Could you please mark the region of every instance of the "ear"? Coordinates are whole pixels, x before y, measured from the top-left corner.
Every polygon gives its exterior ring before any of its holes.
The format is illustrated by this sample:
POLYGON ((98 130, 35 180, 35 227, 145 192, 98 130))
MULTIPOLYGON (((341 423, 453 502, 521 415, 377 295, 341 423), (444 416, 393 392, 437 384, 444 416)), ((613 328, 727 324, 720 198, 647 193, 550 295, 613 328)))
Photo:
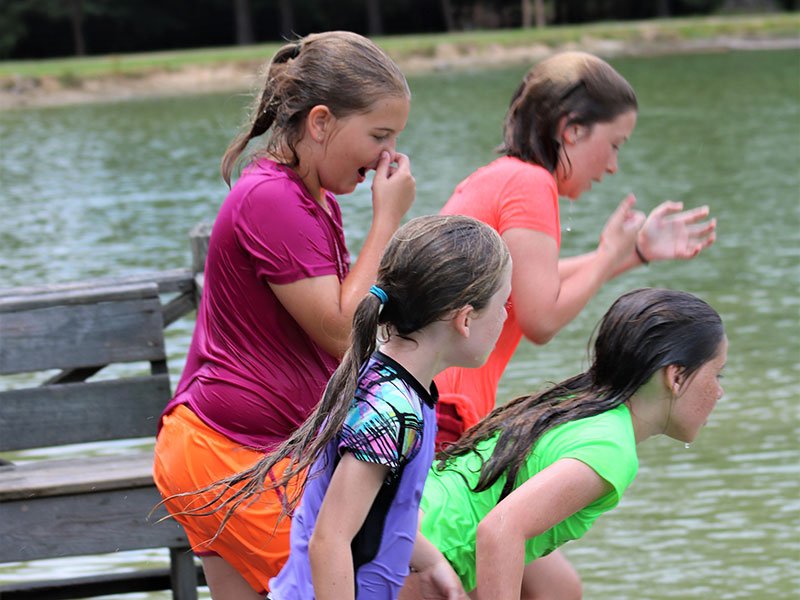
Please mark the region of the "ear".
POLYGON ((469 338, 470 334, 470 321, 473 316, 474 310, 471 305, 467 305, 455 311, 450 321, 452 327, 453 327, 457 334, 465 338, 469 338))
POLYGON ((326 135, 330 133, 334 116, 328 107, 324 105, 315 105, 309 112, 306 119, 306 130, 312 141, 323 142, 326 135))
POLYGON ((669 365, 663 370, 664 374, 664 379, 665 387, 675 396, 679 395, 685 380, 682 367, 675 365, 669 365))
POLYGON ((564 115, 560 120, 558 130, 561 141, 566 145, 573 145, 586 135, 587 129, 585 126, 575 123, 567 124, 571 115, 564 115))

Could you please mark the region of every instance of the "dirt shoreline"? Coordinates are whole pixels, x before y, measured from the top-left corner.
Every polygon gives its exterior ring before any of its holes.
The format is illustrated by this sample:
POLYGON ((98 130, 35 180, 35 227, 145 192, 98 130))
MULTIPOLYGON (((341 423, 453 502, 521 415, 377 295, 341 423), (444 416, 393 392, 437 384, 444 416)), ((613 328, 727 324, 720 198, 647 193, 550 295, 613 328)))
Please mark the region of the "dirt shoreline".
MULTIPOLYGON (((243 61, 242 63, 226 63, 214 66, 190 66, 177 71, 155 71, 134 76, 109 75, 77 81, 64 82, 55 77, 7 79, 0 89, 0 110, 7 110, 58 106, 218 92, 246 92, 257 88, 256 74, 261 64, 243 61)), ((768 38, 718 37, 701 39, 664 42, 639 40, 632 42, 617 40, 584 38, 580 44, 572 43, 554 47, 539 44, 509 47, 497 45, 481 48, 464 49, 448 44, 440 44, 432 56, 411 56, 396 59, 402 70, 409 75, 447 70, 532 63, 554 52, 569 49, 581 49, 605 57, 703 52, 721 52, 743 50, 800 49, 800 38, 768 38)))

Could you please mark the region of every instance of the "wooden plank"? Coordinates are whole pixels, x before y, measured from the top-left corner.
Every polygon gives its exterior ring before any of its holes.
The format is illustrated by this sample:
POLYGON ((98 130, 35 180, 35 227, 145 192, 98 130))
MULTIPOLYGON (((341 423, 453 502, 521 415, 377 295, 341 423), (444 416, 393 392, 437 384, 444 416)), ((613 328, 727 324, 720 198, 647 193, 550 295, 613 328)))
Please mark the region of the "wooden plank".
MULTIPOLYGON (((72 600, 106 595, 167 590, 172 587, 172 578, 169 568, 143 570, 132 572, 117 573, 33 582, 23 581, 0 585, 0 600, 72 600)), ((193 564, 196 580, 199 585, 206 585, 204 574, 201 565, 193 564)), ((198 597, 195 587, 194 598, 198 597)))
POLYGON ((189 545, 181 526, 170 519, 157 523, 158 519, 166 514, 162 507, 148 518, 149 511, 162 499, 154 486, 64 496, 14 500, 0 503, 0 562, 24 561, 57 557, 95 554, 163 547, 184 548, 189 545))
POLYGON ((68 306, 84 304, 97 304, 103 302, 110 302, 148 298, 154 298, 158 296, 158 289, 156 284, 152 282, 88 288, 60 290, 53 290, 36 294, 8 295, 0 298, 0 314, 47 308, 64 305, 68 306))
POLYGON ((193 288, 193 272, 188 269, 173 269, 163 271, 134 274, 120 277, 104 278, 95 278, 78 281, 55 284, 46 284, 31 286, 22 286, 10 288, 0 288, 0 298, 12 296, 24 296, 71 290, 76 290, 132 284, 153 283, 157 285, 159 293, 190 292, 193 288))
POLYGON ((200 222, 193 227, 189 234, 192 253, 192 269, 193 273, 203 273, 209 245, 210 237, 213 227, 213 223, 200 222))
POLYGON ((197 307, 198 300, 196 299, 194 290, 186 293, 183 293, 171 300, 163 308, 163 326, 166 327, 182 317, 194 311, 197 307))
POLYGON ((102 365, 117 362, 163 360, 165 356, 163 337, 163 320, 158 296, 149 298, 101 302, 93 304, 57 305, 0 314, 0 374, 18 373, 57 368, 61 369, 102 365))
POLYGON ((84 383, 63 384, 0 392, 0 452, 86 442, 155 436, 159 417, 171 396, 169 375, 157 375, 84 383))
POLYGON ((152 473, 153 455, 152 451, 137 451, 121 455, 81 457, 61 460, 42 460, 19 464, 10 469, 0 470, 0 504, 18 499, 33 499, 52 496, 60 496, 106 490, 117 490, 128 487, 140 487, 153 485, 152 473))
POLYGON ((195 564, 193 555, 184 548, 170 548, 170 570, 171 586, 173 594, 173 600, 197 600, 198 574, 198 570, 195 564))

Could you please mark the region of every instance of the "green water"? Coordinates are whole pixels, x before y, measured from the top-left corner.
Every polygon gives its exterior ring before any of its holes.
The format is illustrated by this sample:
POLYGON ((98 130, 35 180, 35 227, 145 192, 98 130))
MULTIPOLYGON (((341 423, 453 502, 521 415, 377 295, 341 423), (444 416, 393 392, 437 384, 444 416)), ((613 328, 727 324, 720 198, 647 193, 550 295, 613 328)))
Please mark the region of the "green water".
MULTIPOLYGON (((800 54, 796 50, 620 59, 611 61, 637 88, 641 109, 636 133, 622 151, 620 172, 573 204, 562 203, 563 254, 592 250, 606 216, 624 194, 633 191, 645 210, 666 199, 683 200, 689 207, 709 203, 718 220, 719 241, 700 258, 687 264, 653 264, 610 283, 572 324, 544 348, 523 344, 502 381, 501 400, 572 374, 585 366, 586 342, 592 327, 616 296, 631 287, 659 285, 690 290, 706 299, 722 313, 731 345, 724 383, 726 395, 691 449, 667 439, 653 439, 640 448, 641 472, 618 509, 603 518, 585 538, 564 548, 583 576, 586 599, 794 598, 800 589, 800 467, 798 463, 798 385, 800 381, 800 54)), ((226 190, 217 173, 218 160, 244 113, 245 95, 226 95, 0 113, 0 287, 189 266, 187 232, 196 221, 212 219, 226 190)), ((436 212, 460 179, 492 158, 506 104, 525 68, 434 74, 412 78, 412 115, 399 147, 411 157, 419 194, 410 216, 436 212)), ((164 563, 164 554, 142 552, 97 559, 61 559, 26 565, 0 565, 0 582, 48 574, 57 577, 164 563)), ((367 187, 341 199, 349 246, 358 252, 370 219, 367 187)), ((173 327, 167 341, 175 376, 179 373, 193 324, 188 320, 173 327)))

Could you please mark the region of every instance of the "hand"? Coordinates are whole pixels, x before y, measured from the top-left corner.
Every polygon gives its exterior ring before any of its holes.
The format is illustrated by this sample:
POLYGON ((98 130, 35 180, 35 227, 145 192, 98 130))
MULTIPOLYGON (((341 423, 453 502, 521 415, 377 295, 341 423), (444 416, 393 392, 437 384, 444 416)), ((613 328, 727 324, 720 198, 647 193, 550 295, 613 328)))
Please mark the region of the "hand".
POLYGON ((637 199, 630 193, 619 205, 609 218, 601 234, 599 249, 603 249, 610 254, 615 266, 622 262, 633 252, 640 230, 645 222, 645 217, 644 213, 633 208, 637 199))
POLYGON ((399 153, 392 156, 388 152, 384 151, 379 159, 372 185, 373 201, 373 212, 375 221, 387 220, 392 226, 396 228, 412 204, 415 198, 415 181, 410 168, 410 161, 406 155, 399 153))
POLYGON ((651 211, 639 233, 638 242, 639 249, 648 261, 680 259, 685 260, 693 258, 715 241, 716 219, 701 221, 709 215, 709 207, 705 206, 681 212, 684 203, 668 201, 661 204, 651 211))
POLYGON ((436 562, 426 569, 418 572, 419 582, 419 591, 423 600, 466 600, 468 597, 458 577, 452 567, 446 560, 443 559, 436 562))

